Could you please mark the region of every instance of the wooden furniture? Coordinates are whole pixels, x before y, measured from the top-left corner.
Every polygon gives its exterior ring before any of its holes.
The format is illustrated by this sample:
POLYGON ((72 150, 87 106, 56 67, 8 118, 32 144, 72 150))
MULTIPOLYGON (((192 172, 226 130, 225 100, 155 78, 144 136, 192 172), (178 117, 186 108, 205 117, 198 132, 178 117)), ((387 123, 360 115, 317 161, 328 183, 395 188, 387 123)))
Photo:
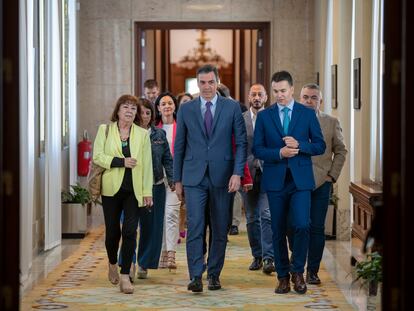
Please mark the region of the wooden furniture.
POLYGON ((375 213, 375 208, 382 200, 382 188, 380 184, 357 182, 351 182, 349 190, 353 197, 353 213, 352 236, 352 249, 353 247, 351 263, 353 264, 361 258, 361 248, 365 240, 367 232, 371 228, 371 224, 375 213))

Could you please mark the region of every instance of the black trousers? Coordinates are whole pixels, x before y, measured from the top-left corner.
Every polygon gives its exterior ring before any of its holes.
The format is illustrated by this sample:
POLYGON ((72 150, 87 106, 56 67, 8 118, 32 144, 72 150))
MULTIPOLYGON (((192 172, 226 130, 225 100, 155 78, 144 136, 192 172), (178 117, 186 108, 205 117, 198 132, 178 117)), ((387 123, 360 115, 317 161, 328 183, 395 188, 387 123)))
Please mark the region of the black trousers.
POLYGON ((121 266, 121 274, 129 274, 133 254, 136 243, 136 232, 139 218, 141 213, 145 212, 145 209, 138 207, 138 203, 133 192, 121 189, 112 197, 106 196, 102 196, 102 202, 106 229, 105 244, 109 261, 112 265, 117 263, 117 256, 121 234, 122 234, 121 257, 123 258, 121 266), (121 233, 120 217, 123 210, 124 212, 124 220, 121 233))

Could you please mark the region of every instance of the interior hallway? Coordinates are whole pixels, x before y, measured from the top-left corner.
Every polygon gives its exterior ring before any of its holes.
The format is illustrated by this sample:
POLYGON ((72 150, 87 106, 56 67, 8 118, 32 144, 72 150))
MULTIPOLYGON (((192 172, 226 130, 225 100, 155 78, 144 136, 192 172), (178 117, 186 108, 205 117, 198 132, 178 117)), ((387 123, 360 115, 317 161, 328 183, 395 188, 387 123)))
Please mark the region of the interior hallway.
MULTIPOLYGON (((323 264, 333 281, 338 287, 343 295, 354 310, 381 310, 380 304, 381 298, 380 292, 375 296, 371 297, 367 296, 367 290, 358 282, 352 284, 352 280, 356 277, 352 273, 350 262, 351 252, 351 242, 345 241, 328 240, 326 244, 323 260, 323 264)), ((34 288, 48 278, 57 267, 79 249, 82 239, 64 239, 62 245, 51 250, 40 254, 34 259, 32 272, 28 281, 22 288, 23 304, 20 310, 35 310, 26 308, 25 297, 34 288)), ((256 275, 255 280, 260 283, 265 281, 274 287, 275 281, 274 273, 270 278, 259 272, 248 272, 246 261, 250 262, 251 256, 247 246, 239 260, 242 273, 249 276, 256 275)), ((92 215, 88 218, 90 230, 102 228, 103 224, 103 216, 101 206, 92 207, 92 215)), ((238 241, 247 241, 245 222, 239 225, 240 236, 229 236, 228 255, 233 252, 234 247, 238 245, 238 241)), ((174 274, 169 274, 167 270, 149 270, 149 279, 163 279, 171 277, 171 282, 174 278, 174 274)), ((185 244, 183 243, 179 246, 177 258, 181 263, 178 268, 186 275, 185 256, 185 244)), ((267 289, 262 291, 259 295, 272 299, 286 297, 273 294, 273 290, 267 289)), ((118 289, 112 288, 111 299, 122 299, 126 296, 118 293, 118 289)), ((185 292, 187 279, 177 275, 180 288, 185 292)), ((222 276, 223 289, 232 285, 228 277, 222 276)), ((324 299, 333 303, 338 303, 329 292, 324 294, 324 299)), ((307 296, 316 296, 315 291, 316 286, 309 285, 307 296)), ((135 294, 140 292, 140 285, 143 280, 135 280, 135 294)), ((322 285, 320 289, 327 287, 328 280, 322 276, 322 285)), ((302 298, 292 291, 287 299, 302 298)), ((223 306, 215 308, 209 307, 201 310, 221 310, 223 306)), ((106 255, 103 243, 100 244, 100 251, 106 255)), ((204 294, 211 292, 206 289, 207 283, 204 279, 205 290, 204 294)), ((319 309, 315 306, 305 308, 308 310, 319 309)), ((297 310, 297 306, 285 310, 297 310)), ((172 305, 165 309, 173 308, 179 306, 172 305)), ((231 295, 232 289, 224 294, 231 295)), ((112 285, 105 284, 110 290, 112 285)), ((85 311, 91 308, 85 305, 85 311)), ((223 310, 235 310, 230 307, 223 310)), ((106 263, 106 256, 102 260, 106 263)), ((242 310, 249 310, 245 306, 242 310)), ((227 269, 233 269, 227 265, 227 269)), ((223 271, 226 272, 226 264, 223 271)), ((192 307, 187 310, 194 310, 192 307)), ((37 310, 42 309, 37 306, 37 310)), ((343 306, 338 309, 343 310, 343 306)))

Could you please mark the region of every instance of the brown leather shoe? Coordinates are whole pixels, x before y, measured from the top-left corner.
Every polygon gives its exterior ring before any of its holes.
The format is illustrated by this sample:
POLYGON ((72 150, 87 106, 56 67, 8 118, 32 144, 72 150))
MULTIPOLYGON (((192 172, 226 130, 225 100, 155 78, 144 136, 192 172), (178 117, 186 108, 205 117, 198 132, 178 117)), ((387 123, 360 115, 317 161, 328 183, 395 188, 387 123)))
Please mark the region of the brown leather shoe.
POLYGON ((302 273, 294 273, 296 272, 292 273, 292 282, 294 285, 294 289, 297 293, 301 294, 305 294, 307 290, 307 287, 302 273))
POLYGON ((289 276, 287 277, 286 277, 278 279, 279 283, 277 288, 275 289, 275 293, 278 294, 284 294, 289 293, 291 289, 290 286, 290 280, 289 276))

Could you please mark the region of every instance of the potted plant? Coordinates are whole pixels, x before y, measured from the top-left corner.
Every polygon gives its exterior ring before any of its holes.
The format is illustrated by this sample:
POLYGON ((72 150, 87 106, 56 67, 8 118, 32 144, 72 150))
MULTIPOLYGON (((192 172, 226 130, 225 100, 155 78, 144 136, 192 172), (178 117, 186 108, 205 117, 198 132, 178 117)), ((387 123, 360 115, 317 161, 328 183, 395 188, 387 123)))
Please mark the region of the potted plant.
POLYGON ((70 185, 70 189, 67 191, 62 191, 61 195, 62 203, 62 238, 83 238, 87 233, 87 204, 91 202, 91 198, 88 190, 78 183, 75 185, 70 185))
POLYGON ((356 264, 356 271, 357 277, 355 281, 362 279, 362 285, 368 285, 369 296, 376 296, 377 294, 378 285, 382 280, 382 256, 377 252, 373 252, 368 254, 367 255, 367 259, 356 264))

